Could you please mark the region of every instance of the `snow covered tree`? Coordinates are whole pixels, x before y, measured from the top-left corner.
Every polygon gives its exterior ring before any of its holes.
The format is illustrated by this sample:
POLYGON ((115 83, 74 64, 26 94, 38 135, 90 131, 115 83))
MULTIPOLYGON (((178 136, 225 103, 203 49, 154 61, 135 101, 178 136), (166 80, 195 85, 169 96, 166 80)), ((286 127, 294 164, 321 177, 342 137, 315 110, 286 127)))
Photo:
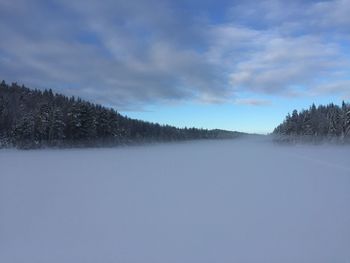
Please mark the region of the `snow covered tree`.
POLYGON ((60 144, 60 141, 64 140, 66 136, 64 132, 65 130, 66 125, 64 121, 62 110, 59 108, 54 108, 52 112, 52 116, 50 120, 49 137, 49 141, 51 145, 56 145, 60 144))
POLYGON ((15 144, 20 148, 30 148, 35 147, 38 143, 39 142, 35 140, 35 132, 34 134, 35 128, 35 121, 34 117, 31 113, 27 113, 19 120, 14 129, 13 135, 15 140, 15 144))
POLYGON ((350 139, 350 107, 347 107, 347 111, 345 117, 345 129, 344 127, 345 133, 345 137, 350 139))
POLYGON ((41 105, 38 111, 35 116, 35 137, 36 141, 40 142, 42 141, 47 142, 49 138, 49 134, 50 116, 50 110, 49 105, 45 104, 44 104, 42 105, 41 105))
POLYGON ((317 107, 313 104, 308 110, 304 110, 299 113, 295 110, 293 111, 292 116, 288 114, 282 124, 276 127, 273 134, 294 137, 298 134, 299 138, 304 137, 312 138, 310 137, 321 139, 325 137, 332 140, 338 140, 342 141, 346 137, 350 137, 350 107, 344 101, 341 107, 340 107, 332 103, 326 106, 321 105, 317 107))
MULTIPOLYGON (((24 148, 51 146, 86 146, 101 145, 101 143, 116 144, 126 142, 156 140, 176 140, 206 138, 230 137, 237 136, 237 133, 233 133, 220 131, 212 131, 197 129, 179 129, 174 127, 161 125, 132 119, 121 115, 113 109, 109 109, 100 105, 96 105, 73 97, 69 98, 60 94, 54 94, 52 90, 32 90, 14 83, 7 85, 3 80, 0 84, 0 141, 10 141, 14 145, 24 148)), ((0 143, 0 148, 3 144, 4 143, 0 143)))

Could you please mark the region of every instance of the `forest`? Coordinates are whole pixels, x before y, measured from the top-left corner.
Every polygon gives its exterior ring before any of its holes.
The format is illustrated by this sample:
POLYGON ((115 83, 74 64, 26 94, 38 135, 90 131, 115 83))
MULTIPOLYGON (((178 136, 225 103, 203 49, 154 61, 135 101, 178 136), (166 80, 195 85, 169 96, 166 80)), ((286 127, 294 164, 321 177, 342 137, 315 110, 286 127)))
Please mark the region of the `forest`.
POLYGON ((42 91, 37 89, 30 89, 17 83, 7 84, 3 80, 0 85, 0 147, 13 147, 25 149, 48 147, 86 147, 109 146, 147 142, 174 141, 182 140, 205 139, 233 138, 243 134, 241 133, 221 130, 217 129, 213 130, 190 128, 178 128, 129 118, 120 114, 115 110, 77 98, 54 93, 51 89, 42 91))
POLYGON ((317 108, 314 103, 309 109, 300 111, 293 110, 292 115, 288 114, 282 124, 275 128, 273 133, 277 141, 312 141, 316 142, 321 141, 350 142, 350 104, 343 101, 341 107, 332 103, 325 106, 320 104, 317 108))
MULTIPOLYGON (((213 130, 193 128, 181 128, 138 120, 129 118, 118 113, 115 109, 109 108, 77 98, 55 93, 50 89, 45 90, 31 89, 17 83, 7 84, 3 80, 0 84, 0 148, 9 147, 14 147, 22 149, 28 149, 48 147, 88 147, 111 146, 149 142, 159 142, 202 139, 215 139, 234 138, 244 135, 243 133, 215 129, 213 130)), ((273 130, 274 140, 278 142, 292 142, 305 141, 318 142, 322 141, 345 142, 350 143, 350 104, 343 101, 341 107, 332 103, 325 106, 313 104, 310 108, 299 112, 295 110, 286 116, 285 120, 273 130)))

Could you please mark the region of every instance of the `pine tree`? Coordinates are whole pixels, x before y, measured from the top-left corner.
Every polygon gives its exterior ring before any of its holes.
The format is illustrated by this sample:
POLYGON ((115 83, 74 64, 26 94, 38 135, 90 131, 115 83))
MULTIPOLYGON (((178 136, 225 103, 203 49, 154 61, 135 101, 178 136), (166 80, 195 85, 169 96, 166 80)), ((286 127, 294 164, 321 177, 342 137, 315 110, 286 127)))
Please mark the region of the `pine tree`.
POLYGON ((71 140, 72 141, 76 140, 77 141, 82 139, 82 135, 80 129, 82 125, 81 122, 79 105, 78 103, 74 103, 67 113, 67 121, 66 130, 67 138, 71 140))
POLYGON ((14 135, 15 143, 19 148, 32 148, 39 144, 38 143, 35 139, 35 132, 34 134, 35 128, 35 121, 34 117, 31 113, 27 113, 19 120, 15 127, 13 137, 14 135))
POLYGON ((331 104, 328 106, 327 117, 328 131, 327 135, 330 137, 339 136, 341 135, 342 125, 341 117, 341 113, 339 109, 339 107, 335 107, 335 105, 331 104))
POLYGON ((48 104, 44 104, 42 105, 41 105, 38 111, 35 116, 35 137, 36 141, 40 142, 47 142, 49 138, 49 134, 50 114, 50 109, 48 104))
POLYGON ((291 136, 292 137, 296 135, 317 138, 322 139, 325 137, 332 140, 338 140, 343 141, 346 136, 350 139, 350 105, 343 102, 341 107, 333 104, 332 103, 326 106, 321 105, 317 107, 313 104, 308 110, 304 110, 299 113, 294 109, 292 116, 288 114, 282 124, 276 127, 274 134, 291 136))
POLYGON ((169 126, 162 126, 157 124, 131 119, 121 115, 114 110, 90 103, 74 97, 69 98, 59 94, 55 94, 50 90, 31 90, 23 86, 19 86, 15 82, 8 86, 3 80, 0 84, 0 146, 5 145, 1 143, 5 140, 12 142, 15 146, 23 148, 40 147, 46 146, 97 145, 101 143, 117 144, 125 142, 156 140, 174 140, 227 137, 236 136, 236 133, 217 131, 208 132, 207 130, 197 129, 179 129, 169 126))
POLYGON ((94 116, 94 112, 92 108, 89 104, 83 103, 81 103, 79 108, 80 114, 79 112, 80 118, 80 124, 81 122, 80 130, 81 138, 85 140, 92 140, 96 138, 96 117, 94 116))
POLYGON ((301 131, 302 129, 302 135, 308 136, 312 136, 314 132, 312 126, 311 113, 308 111, 304 111, 303 113, 303 117, 301 131))
POLYGON ((56 107, 52 112, 52 116, 50 120, 49 137, 49 141, 51 145, 59 145, 61 140, 62 141, 66 138, 65 133, 64 134, 66 125, 64 121, 63 114, 61 110, 61 109, 56 107))
POLYGON ((345 119, 345 136, 346 138, 350 138, 350 108, 348 105, 346 114, 345 119))

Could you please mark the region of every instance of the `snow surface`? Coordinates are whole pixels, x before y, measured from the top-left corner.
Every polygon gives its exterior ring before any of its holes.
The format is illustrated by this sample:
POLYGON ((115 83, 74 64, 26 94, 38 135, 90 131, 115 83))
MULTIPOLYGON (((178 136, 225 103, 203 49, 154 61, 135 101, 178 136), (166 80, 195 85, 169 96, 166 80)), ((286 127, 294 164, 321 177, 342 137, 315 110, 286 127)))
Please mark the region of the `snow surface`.
POLYGON ((116 262, 127 263, 244 262, 295 263, 350 262, 350 147, 330 146, 275 146, 271 142, 256 140, 226 140, 106 149, 55 150, 20 151, 14 150, 0 150, 0 263, 103 263, 116 262))

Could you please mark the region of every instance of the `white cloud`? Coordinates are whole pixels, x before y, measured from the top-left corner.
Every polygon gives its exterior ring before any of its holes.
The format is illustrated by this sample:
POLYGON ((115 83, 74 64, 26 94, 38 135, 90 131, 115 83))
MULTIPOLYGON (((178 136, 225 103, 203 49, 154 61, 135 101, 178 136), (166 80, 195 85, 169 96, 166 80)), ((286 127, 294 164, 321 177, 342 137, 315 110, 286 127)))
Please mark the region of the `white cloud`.
POLYGON ((211 61, 225 65, 230 78, 230 83, 233 89, 237 92, 245 90, 260 93, 287 95, 296 94, 296 90, 301 86, 307 87, 321 79, 330 78, 334 75, 336 71, 343 70, 347 62, 342 57, 339 45, 337 43, 325 42, 322 38, 314 36, 285 36, 274 30, 257 30, 230 24, 212 28, 213 41, 208 53, 208 56, 211 61))
POLYGON ((331 27, 336 30, 341 29, 349 30, 350 22, 350 1, 346 0, 336 0, 332 1, 325 1, 317 2, 311 6, 311 11, 310 9, 309 14, 313 19, 314 24, 318 23, 319 25, 327 28, 331 27), (342 28, 336 28, 340 26, 342 28))

